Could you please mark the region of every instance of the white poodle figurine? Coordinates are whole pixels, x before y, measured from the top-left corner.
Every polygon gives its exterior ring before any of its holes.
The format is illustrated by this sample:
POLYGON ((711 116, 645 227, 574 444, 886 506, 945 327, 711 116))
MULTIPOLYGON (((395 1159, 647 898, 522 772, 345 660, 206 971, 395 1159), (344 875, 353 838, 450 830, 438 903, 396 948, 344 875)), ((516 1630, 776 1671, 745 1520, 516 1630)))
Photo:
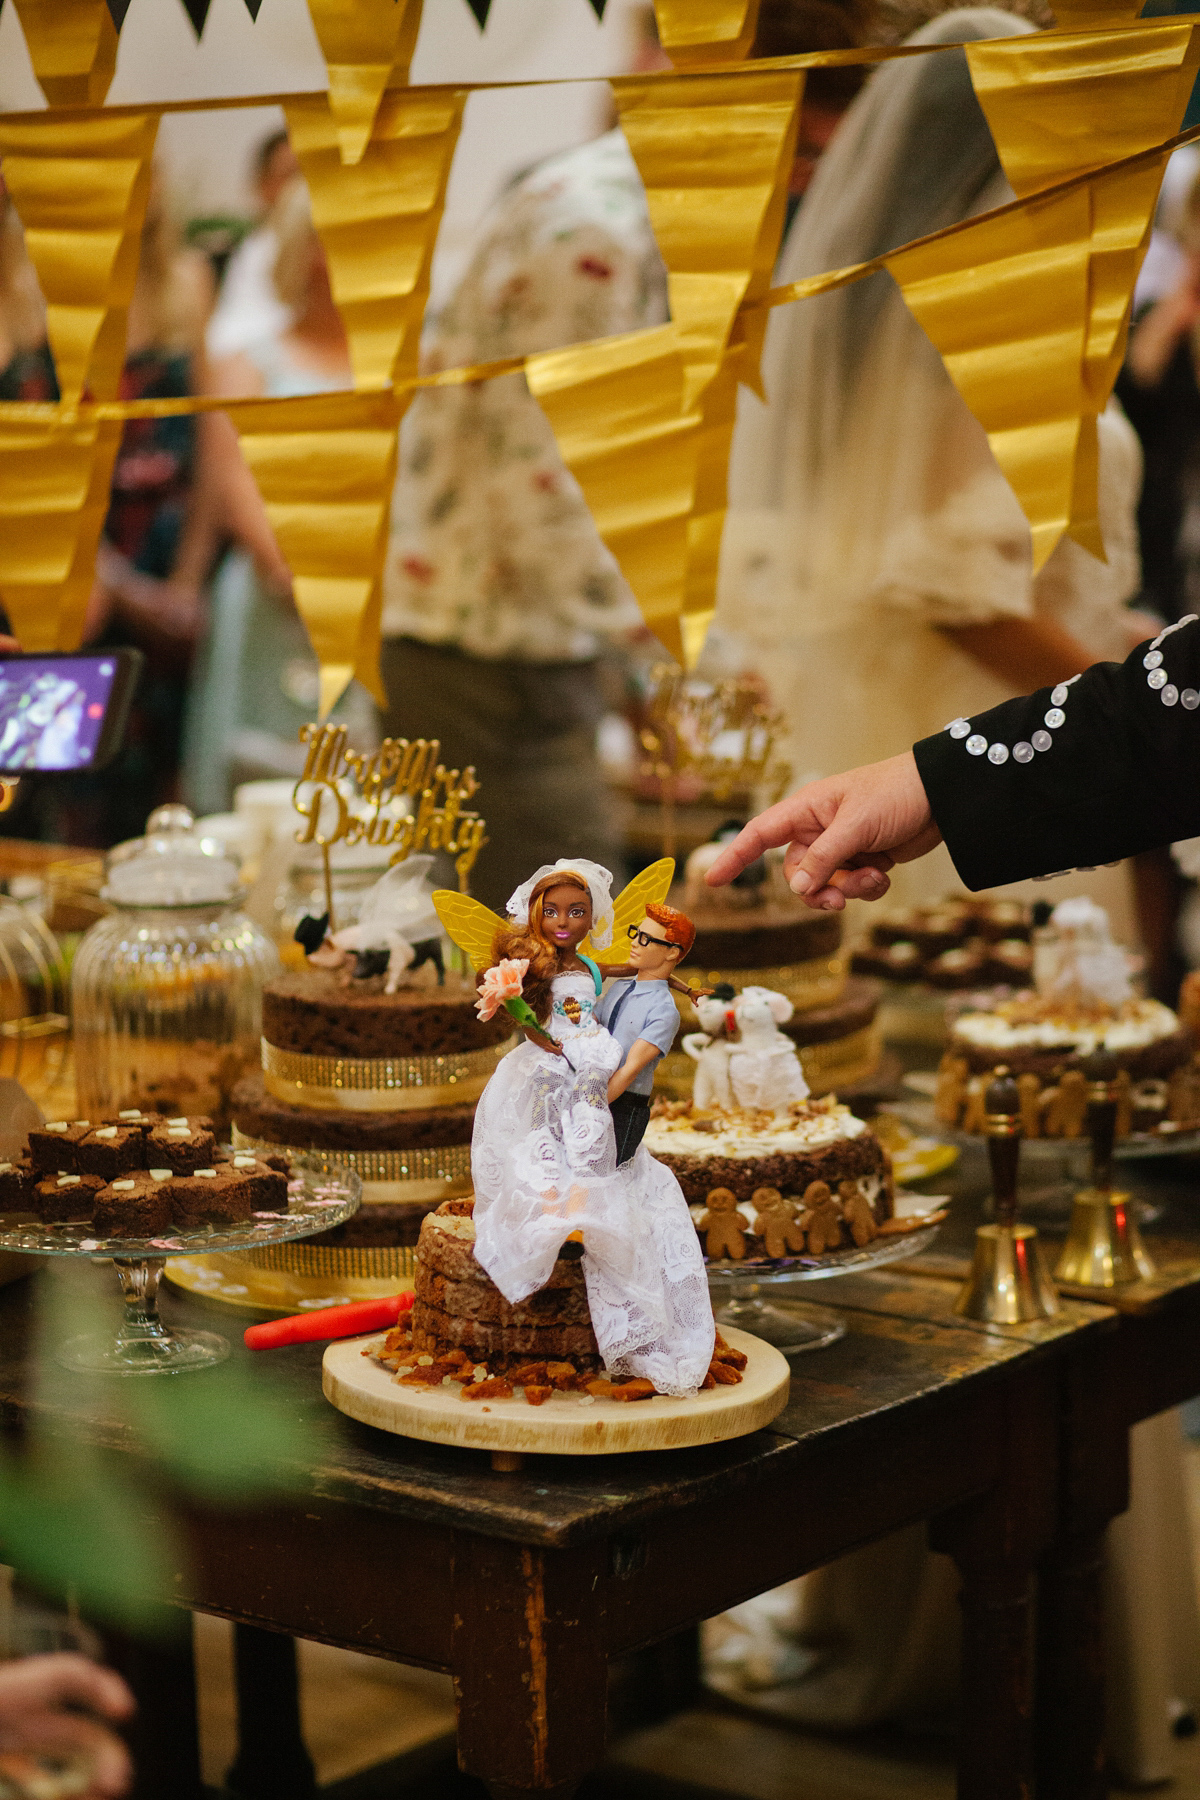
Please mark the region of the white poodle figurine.
POLYGON ((793 1003, 784 995, 764 987, 748 985, 732 1003, 740 1039, 728 1051, 729 1080, 736 1105, 745 1109, 768 1110, 781 1117, 791 1104, 808 1099, 809 1089, 803 1074, 795 1044, 777 1028, 792 1017, 793 1003))
POLYGON ((695 1009, 704 1030, 683 1036, 682 1047, 697 1065, 693 1084, 693 1104, 698 1109, 718 1108, 731 1111, 734 1103, 729 1076, 729 1060, 732 1044, 722 1035, 732 1022, 730 1004, 718 998, 708 997, 696 1000, 695 1009))
POLYGON ((387 870, 365 896, 357 923, 336 931, 323 947, 308 959, 319 966, 339 967, 354 957, 358 976, 386 972, 385 993, 396 993, 402 974, 414 964, 419 967, 426 960, 433 961, 442 979, 441 926, 431 901, 432 887, 426 878, 434 857, 418 854, 387 870))

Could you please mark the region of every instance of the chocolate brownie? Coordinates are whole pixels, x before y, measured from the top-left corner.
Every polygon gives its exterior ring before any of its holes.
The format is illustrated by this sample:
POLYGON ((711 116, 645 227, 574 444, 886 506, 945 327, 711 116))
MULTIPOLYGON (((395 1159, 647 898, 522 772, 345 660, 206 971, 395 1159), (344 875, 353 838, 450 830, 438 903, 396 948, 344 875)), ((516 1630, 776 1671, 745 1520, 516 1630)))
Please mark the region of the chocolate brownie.
POLYGON ((14 1213, 33 1211, 33 1189, 38 1178, 27 1152, 11 1161, 0 1161, 0 1212, 14 1213))
POLYGON ((171 1190, 173 1221, 182 1228, 206 1224, 225 1225, 246 1221, 254 1209, 251 1199, 251 1184, 233 1171, 227 1163, 174 1178, 171 1190))
POLYGON ((109 1124, 97 1126, 81 1138, 76 1149, 77 1165, 80 1172, 101 1176, 107 1182, 134 1169, 145 1167, 145 1135, 135 1124, 109 1124))
POLYGON ((169 1229, 173 1214, 171 1190, 174 1178, 168 1170, 152 1171, 141 1171, 119 1178, 100 1189, 96 1196, 92 1215, 94 1228, 99 1236, 148 1237, 169 1229))
POLYGON ((185 1120, 178 1123, 169 1123, 155 1126, 146 1137, 146 1156, 159 1166, 168 1167, 176 1174, 191 1174, 196 1168, 213 1166, 217 1143, 211 1130, 195 1127, 185 1120))
POLYGON ((237 1152, 226 1166, 249 1185, 252 1211, 266 1210, 286 1211, 288 1206, 287 1176, 269 1166, 265 1161, 247 1152, 237 1152))
POLYGON ((91 1218, 96 1195, 104 1185, 100 1177, 90 1174, 57 1173, 43 1176, 36 1184, 31 1195, 31 1207, 45 1223, 86 1220, 91 1218))
POLYGON ((404 988, 388 996, 383 975, 350 982, 338 972, 306 968, 286 971, 266 984, 263 995, 263 1035, 267 1043, 284 1050, 325 1057, 343 1056, 363 1059, 454 1054, 503 1044, 513 1033, 513 1021, 502 1009, 489 1023, 480 1022, 475 1011, 476 985, 448 973, 443 987, 404 988))
POLYGON ((56 1121, 31 1129, 28 1135, 29 1154, 34 1168, 43 1173, 79 1172, 76 1153, 77 1147, 91 1129, 90 1121, 56 1121))
POLYGON ((214 1131, 214 1122, 211 1116, 205 1115, 169 1116, 160 1122, 169 1127, 184 1127, 200 1131, 214 1131))

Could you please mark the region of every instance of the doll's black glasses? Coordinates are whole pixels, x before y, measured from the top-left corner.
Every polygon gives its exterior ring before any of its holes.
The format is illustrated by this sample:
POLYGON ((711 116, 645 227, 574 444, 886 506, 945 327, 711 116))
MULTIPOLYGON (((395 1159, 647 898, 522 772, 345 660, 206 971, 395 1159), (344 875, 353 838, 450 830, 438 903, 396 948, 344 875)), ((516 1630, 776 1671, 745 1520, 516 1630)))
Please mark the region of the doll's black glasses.
POLYGON ((641 947, 648 947, 654 943, 662 947, 677 947, 669 940, 649 934, 632 925, 627 928, 629 938, 634 941, 641 947))

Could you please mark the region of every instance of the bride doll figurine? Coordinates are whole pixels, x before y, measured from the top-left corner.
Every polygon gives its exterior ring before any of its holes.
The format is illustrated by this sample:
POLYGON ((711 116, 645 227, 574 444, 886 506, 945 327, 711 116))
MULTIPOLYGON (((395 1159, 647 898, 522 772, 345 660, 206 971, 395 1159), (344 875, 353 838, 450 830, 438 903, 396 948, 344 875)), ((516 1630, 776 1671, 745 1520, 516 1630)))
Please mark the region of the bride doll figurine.
MULTIPOLYGON (((685 1198, 674 1175, 639 1145, 620 1163, 610 1092, 616 1101, 639 1076, 648 1087, 649 1068, 673 1037, 654 1002, 664 998, 674 1016, 667 983, 692 929, 682 915, 651 901, 659 920, 638 904, 631 962, 603 965, 579 951, 585 939, 598 952, 613 943, 614 912, 609 871, 585 859, 565 859, 541 869, 514 892, 492 941, 490 961, 481 967, 479 1009, 485 1019, 505 1004, 523 1026, 526 1038, 498 1065, 477 1105, 472 1142, 476 1258, 511 1305, 520 1304, 546 1284, 566 1239, 580 1240, 592 1325, 609 1375, 615 1379, 645 1377, 663 1394, 686 1395, 701 1386, 714 1350, 714 1326, 702 1254, 685 1198), (629 1049, 597 1017, 603 980, 626 977, 621 989, 657 988, 657 995, 635 993, 629 1049)), ((461 895, 437 895, 442 920, 466 949, 461 895)), ((480 908, 469 902, 478 934, 480 908)))

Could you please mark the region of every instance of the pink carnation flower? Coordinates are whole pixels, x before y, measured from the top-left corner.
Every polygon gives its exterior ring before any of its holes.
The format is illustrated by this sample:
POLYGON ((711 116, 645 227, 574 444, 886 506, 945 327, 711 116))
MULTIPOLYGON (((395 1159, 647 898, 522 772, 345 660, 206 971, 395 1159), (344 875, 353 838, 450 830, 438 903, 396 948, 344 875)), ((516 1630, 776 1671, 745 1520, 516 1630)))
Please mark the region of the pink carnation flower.
POLYGON ((476 1004, 476 1010, 481 1021, 485 1022, 491 1019, 507 999, 518 997, 522 991, 523 979, 529 965, 529 959, 504 959, 485 972, 476 1004))

